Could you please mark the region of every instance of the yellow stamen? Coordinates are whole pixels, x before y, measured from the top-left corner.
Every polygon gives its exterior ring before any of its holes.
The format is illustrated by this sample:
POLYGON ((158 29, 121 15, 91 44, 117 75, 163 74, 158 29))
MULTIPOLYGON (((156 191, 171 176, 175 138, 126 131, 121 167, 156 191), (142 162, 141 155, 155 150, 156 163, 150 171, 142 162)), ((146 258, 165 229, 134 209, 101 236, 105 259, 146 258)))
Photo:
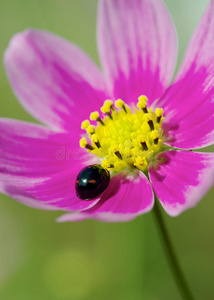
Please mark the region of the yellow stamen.
POLYGON ((90 145, 88 144, 86 138, 82 137, 84 138, 81 138, 79 144, 80 142, 80 147, 83 148, 87 148, 87 149, 92 151, 94 148, 90 145))
POLYGON ((139 95, 138 101, 144 104, 145 106, 143 107, 146 107, 148 100, 148 99, 145 95, 141 95, 140 97, 139 95))
POLYGON ((124 105, 125 104, 123 100, 119 99, 115 101, 115 106, 118 108, 122 108, 124 105))
POLYGON ((84 120, 81 124, 81 129, 87 129, 87 128, 90 124, 89 120, 84 120))
POLYGON ((103 103, 105 104, 101 107, 101 112, 105 113, 109 113, 112 108, 113 101, 109 100, 107 100, 103 103))
POLYGON ((91 147, 85 138, 80 139, 80 146, 88 149, 88 151, 100 158, 102 161, 102 166, 107 169, 117 172, 124 170, 134 171, 135 170, 140 170, 144 172, 148 169, 149 162, 153 160, 157 153, 161 151, 162 143, 161 137, 162 133, 161 123, 163 119, 163 110, 158 108, 153 113, 152 108, 147 109, 147 104, 148 100, 146 96, 139 96, 137 106, 139 109, 132 109, 121 99, 116 100, 114 103, 110 100, 106 100, 101 108, 101 112, 104 114, 102 118, 97 111, 90 114, 90 120, 100 122, 93 126, 87 119, 82 123, 81 127, 86 130, 88 137, 91 141, 91 147), (114 106, 119 109, 115 110, 114 106))
POLYGON ((96 112, 92 112, 90 115, 90 120, 94 121, 92 120, 96 121, 95 120, 102 124, 103 125, 104 125, 103 121, 99 118, 99 112, 95 111, 96 112))
POLYGON ((161 123, 160 122, 163 118, 162 119, 163 113, 163 109, 157 108, 155 111, 155 113, 157 117, 157 123, 161 123))
POLYGON ((89 125, 86 130, 86 132, 90 135, 94 134, 95 130, 95 126, 91 125, 89 125))
POLYGON ((157 144, 158 142, 159 134, 157 130, 155 130, 151 132, 151 137, 154 141, 154 144, 157 144))
POLYGON ((163 109, 157 108, 155 111, 156 116, 159 117, 163 116, 163 109))
POLYGON ((115 106, 118 108, 123 108, 123 109, 127 114, 127 108, 126 110, 125 102, 123 100, 119 99, 115 101, 115 106))
POLYGON ((85 148, 87 144, 87 142, 86 138, 82 137, 84 138, 81 138, 79 143, 80 145, 80 147, 85 148))
POLYGON ((147 106, 148 99, 145 95, 141 95, 138 99, 139 102, 137 103, 137 107, 141 109, 141 111, 142 109, 144 113, 147 113, 148 111, 146 106, 147 106))
POLYGON ((100 148, 100 144, 99 139, 97 134, 93 134, 93 136, 91 138, 92 143, 93 143, 99 148, 100 148))

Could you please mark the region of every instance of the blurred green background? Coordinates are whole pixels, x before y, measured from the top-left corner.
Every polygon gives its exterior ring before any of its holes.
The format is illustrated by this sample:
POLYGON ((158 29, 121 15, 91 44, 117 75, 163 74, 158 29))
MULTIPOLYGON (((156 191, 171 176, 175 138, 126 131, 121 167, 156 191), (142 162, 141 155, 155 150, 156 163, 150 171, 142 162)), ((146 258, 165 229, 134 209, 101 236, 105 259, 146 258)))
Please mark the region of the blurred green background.
MULTIPOLYGON (((90 220, 78 223, 55 223, 55 219, 61 213, 55 212, 42 211, 26 207, 3 195, 0 196, 0 300, 7 300, 103 300, 107 299, 138 300, 181 299, 166 261, 152 212, 142 216, 129 223, 115 224, 102 223, 90 220)), ((1 57, 11 37, 17 32, 29 27, 49 30, 70 40, 82 47, 98 63, 95 37, 97 0, 0 0, 0 51, 1 57)), ((196 207, 176 218, 172 218, 163 213, 182 266, 196 299, 214 299, 214 226, 213 215, 214 208, 213 195, 213 188, 196 207)), ((190 37, 209 0, 166 0, 167 4, 177 27, 179 39, 179 65, 182 59, 190 37)), ((26 113, 13 95, 5 75, 2 63, 0 73, 1 116, 30 121, 36 121, 26 113)))

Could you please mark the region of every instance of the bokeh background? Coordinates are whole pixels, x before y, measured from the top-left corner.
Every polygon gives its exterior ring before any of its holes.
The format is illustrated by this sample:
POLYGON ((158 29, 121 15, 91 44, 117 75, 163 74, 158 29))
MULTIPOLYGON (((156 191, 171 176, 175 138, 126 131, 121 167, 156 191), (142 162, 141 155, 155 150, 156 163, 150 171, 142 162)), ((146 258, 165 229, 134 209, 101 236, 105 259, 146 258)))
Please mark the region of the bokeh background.
MULTIPOLYGON (((55 220, 61 212, 54 212, 42 211, 26 207, 3 195, 0 195, 0 300, 7 300, 105 300, 109 299, 138 300, 181 299, 173 279, 163 251, 158 230, 152 212, 142 216, 128 223, 117 224, 108 224, 90 220, 78 223, 56 223, 55 220)), ((38 28, 51 31, 72 41, 80 46, 98 63, 98 59, 95 36, 97 0, 0 0, 0 56, 2 57, 10 39, 16 32, 21 31, 28 27, 38 28)), ((214 189, 212 189, 197 206, 176 218, 172 218, 163 213, 182 266, 196 299, 210 300, 214 298, 214 223, 213 219, 214 205, 214 189)), ((208 0, 166 0, 177 28, 179 40, 179 66, 191 35, 208 3, 208 0)), ((0 64, 0 116, 14 118, 33 122, 35 121, 19 104, 12 92, 5 75, 3 64, 0 64)), ((210 146, 209 151, 214 151, 210 146)))

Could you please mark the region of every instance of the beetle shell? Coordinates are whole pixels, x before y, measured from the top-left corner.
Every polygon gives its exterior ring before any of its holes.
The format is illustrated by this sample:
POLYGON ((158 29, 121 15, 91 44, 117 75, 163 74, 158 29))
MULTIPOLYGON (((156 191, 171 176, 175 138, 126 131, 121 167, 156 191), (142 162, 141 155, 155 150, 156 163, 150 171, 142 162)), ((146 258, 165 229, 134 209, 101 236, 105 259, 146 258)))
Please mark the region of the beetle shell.
POLYGON ((76 193, 76 194, 80 199, 85 200, 90 200, 98 196, 106 189, 109 184, 110 180, 110 174, 108 170, 104 169, 101 165, 97 164, 92 165, 88 166, 81 170, 76 179, 75 185, 76 193))

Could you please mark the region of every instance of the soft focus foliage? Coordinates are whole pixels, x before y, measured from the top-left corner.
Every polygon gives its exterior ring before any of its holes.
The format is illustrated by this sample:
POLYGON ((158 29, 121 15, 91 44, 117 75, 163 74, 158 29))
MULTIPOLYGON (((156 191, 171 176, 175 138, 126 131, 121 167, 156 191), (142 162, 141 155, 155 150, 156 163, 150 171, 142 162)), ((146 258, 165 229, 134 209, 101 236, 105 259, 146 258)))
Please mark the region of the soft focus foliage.
MULTIPOLYGON (((79 300, 110 299, 137 300, 180 299, 165 258, 153 220, 152 213, 141 216, 129 223, 121 224, 100 223, 95 221, 87 221, 79 223, 66 223, 60 224, 54 223, 54 218, 58 217, 61 213, 35 210, 24 206, 1 195, 0 210, 0 298, 6 300, 39 300, 75 299, 79 300)), ((49 30, 70 40, 82 47, 94 60, 98 62, 95 42, 96 0, 43 0, 34 1, 30 0, 12 1, 0 0, 0 20, 1 36, 0 49, 1 57, 12 35, 29 27, 49 30)), ((197 207, 176 218, 165 217, 184 270, 197 299, 211 299, 214 293, 214 288, 213 284, 214 272, 213 252, 214 248, 213 229, 213 188, 197 207)), ((168 0, 166 3, 171 12, 177 28, 180 42, 179 63, 182 58, 188 41, 200 18, 208 2, 203 0, 188 0, 184 1, 168 0)), ((1 116, 36 122, 20 105, 11 92, 2 64, 0 70, 1 116)))

